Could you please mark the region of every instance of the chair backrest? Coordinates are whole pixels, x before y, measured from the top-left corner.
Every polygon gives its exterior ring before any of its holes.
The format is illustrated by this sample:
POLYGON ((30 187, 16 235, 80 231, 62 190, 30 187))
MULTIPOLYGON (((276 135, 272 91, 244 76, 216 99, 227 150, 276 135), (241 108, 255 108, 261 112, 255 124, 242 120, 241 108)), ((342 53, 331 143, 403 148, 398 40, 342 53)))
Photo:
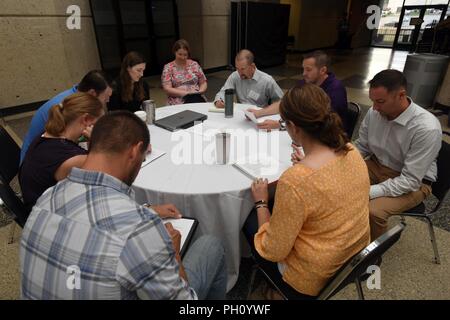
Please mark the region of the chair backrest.
POLYGON ((29 215, 30 211, 24 204, 22 201, 11 188, 10 185, 5 183, 0 178, 0 197, 3 201, 3 204, 14 216, 15 221, 23 228, 29 215))
POLYGON ((361 112, 361 108, 358 104, 353 102, 349 102, 348 105, 348 116, 347 118, 349 122, 348 124, 350 132, 349 133, 349 138, 351 139, 355 128, 359 118, 361 112))
POLYGON ((8 133, 3 126, 0 126, 0 147, 2 151, 2 155, 4 155, 0 157, 0 177, 4 182, 5 184, 9 184, 13 178, 17 175, 19 169, 20 157, 20 148, 10 135, 8 133))
POLYGON ((324 300, 330 298, 350 283, 355 282, 356 279, 360 279, 367 274, 367 270, 369 266, 374 265, 377 260, 391 247, 400 239, 401 234, 405 228, 405 224, 401 223, 392 228, 353 257, 333 276, 322 290, 318 298, 320 300, 324 300))
POLYGON ((433 194, 437 197, 440 202, 444 199, 450 188, 450 145, 444 141, 442 141, 442 147, 440 151, 437 159, 437 163, 438 175, 436 183, 433 184, 432 188, 433 194))

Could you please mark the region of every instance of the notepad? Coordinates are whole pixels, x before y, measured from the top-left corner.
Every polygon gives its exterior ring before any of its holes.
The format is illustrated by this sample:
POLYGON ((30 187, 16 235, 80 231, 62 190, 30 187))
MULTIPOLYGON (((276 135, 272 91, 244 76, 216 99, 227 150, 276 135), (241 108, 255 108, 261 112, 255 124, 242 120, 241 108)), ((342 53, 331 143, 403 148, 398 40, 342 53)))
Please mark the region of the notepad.
POLYGON ((290 168, 290 164, 281 162, 277 159, 266 154, 257 154, 239 160, 234 163, 233 166, 235 168, 250 179, 253 180, 260 178, 268 179, 270 184, 271 183, 278 180, 283 172, 290 168))
POLYGON ((197 219, 184 217, 180 219, 164 219, 163 222, 165 224, 170 222, 172 224, 173 228, 179 231, 181 235, 180 251, 180 255, 183 259, 183 257, 186 252, 188 248, 193 235, 194 234, 198 224, 197 219))
POLYGON ((142 168, 159 158, 166 154, 166 152, 159 150, 155 148, 152 148, 152 150, 150 154, 147 154, 145 161, 142 163, 141 168, 142 168))
POLYGON ((225 112, 225 108, 222 108, 212 107, 208 109, 209 112, 216 113, 223 113, 225 112))

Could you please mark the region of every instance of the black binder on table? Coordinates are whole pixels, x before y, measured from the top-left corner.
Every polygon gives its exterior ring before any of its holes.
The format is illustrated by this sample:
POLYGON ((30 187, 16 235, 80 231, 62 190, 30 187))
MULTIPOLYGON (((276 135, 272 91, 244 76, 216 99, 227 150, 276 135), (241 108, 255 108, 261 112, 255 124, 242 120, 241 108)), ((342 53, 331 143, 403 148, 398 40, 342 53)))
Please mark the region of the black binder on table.
POLYGON ((184 104, 200 103, 204 103, 206 102, 204 97, 199 93, 192 93, 184 96, 183 99, 184 104))
POLYGON ((171 223, 173 227, 181 233, 181 237, 180 254, 181 258, 183 258, 188 249, 190 243, 198 225, 198 219, 184 217, 180 219, 164 219, 163 222, 165 224, 169 222, 171 223))
POLYGON ((186 129, 193 126, 197 122, 202 122, 207 119, 207 115, 196 112, 190 110, 186 110, 170 116, 169 116, 159 120, 155 121, 155 125, 161 127, 170 131, 175 131, 179 129, 186 129))

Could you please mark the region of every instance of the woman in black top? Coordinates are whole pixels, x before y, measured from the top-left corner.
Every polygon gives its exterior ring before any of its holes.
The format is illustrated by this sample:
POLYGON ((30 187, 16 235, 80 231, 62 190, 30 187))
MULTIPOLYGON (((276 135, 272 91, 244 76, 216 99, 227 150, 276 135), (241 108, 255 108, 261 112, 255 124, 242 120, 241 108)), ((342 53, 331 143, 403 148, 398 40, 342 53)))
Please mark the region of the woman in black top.
POLYGON ((133 112, 140 111, 142 102, 149 99, 149 85, 142 79, 146 66, 145 58, 139 52, 129 52, 124 58, 123 60, 119 77, 115 81, 113 85, 113 93, 108 104, 108 108, 110 111, 123 109, 133 112))
POLYGON ((76 93, 66 98, 61 104, 53 106, 49 112, 49 118, 46 124, 45 131, 43 135, 36 138, 30 146, 27 152, 19 172, 19 179, 25 204, 30 208, 34 205, 39 197, 49 188, 53 186, 59 181, 67 177, 73 167, 80 167, 84 162, 86 157, 87 151, 79 146, 78 142, 82 136, 89 139, 92 128, 98 118, 105 114, 105 110, 101 102, 95 97, 87 93, 76 93))

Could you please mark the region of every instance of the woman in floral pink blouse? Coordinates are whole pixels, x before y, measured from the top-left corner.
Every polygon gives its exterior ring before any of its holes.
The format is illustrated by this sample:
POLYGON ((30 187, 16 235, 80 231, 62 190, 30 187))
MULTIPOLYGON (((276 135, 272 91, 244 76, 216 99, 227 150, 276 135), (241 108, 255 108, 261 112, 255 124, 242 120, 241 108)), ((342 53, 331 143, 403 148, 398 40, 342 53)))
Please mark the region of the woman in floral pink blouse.
POLYGON ((175 42, 173 49, 175 56, 175 60, 165 65, 161 79, 163 88, 168 96, 168 105, 182 104, 186 102, 201 102, 199 100, 207 101, 203 94, 207 91, 207 80, 199 64, 189 58, 190 53, 188 41, 182 39, 175 42), (197 96, 190 96, 193 94, 201 94, 197 96))

